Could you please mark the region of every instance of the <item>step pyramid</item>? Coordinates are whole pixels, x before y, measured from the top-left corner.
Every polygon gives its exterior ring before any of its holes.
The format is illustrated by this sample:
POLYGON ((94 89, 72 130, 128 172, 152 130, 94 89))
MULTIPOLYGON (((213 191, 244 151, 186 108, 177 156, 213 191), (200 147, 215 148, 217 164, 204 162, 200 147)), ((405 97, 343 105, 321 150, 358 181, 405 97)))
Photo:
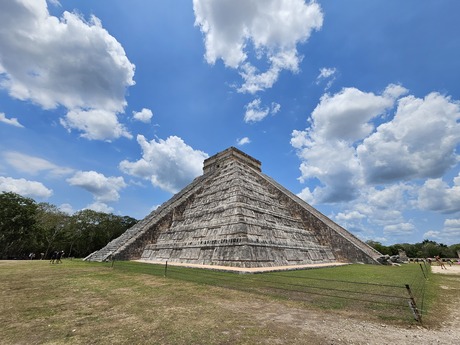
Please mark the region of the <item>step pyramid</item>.
POLYGON ((154 262, 173 262, 191 264, 229 266, 246 268, 269 267, 342 262, 377 263, 376 259, 382 255, 260 171, 262 163, 234 147, 230 147, 204 161, 203 175, 197 178, 172 198, 102 249, 88 256, 85 260, 96 261, 105 261, 111 258, 126 260, 142 259, 154 262))

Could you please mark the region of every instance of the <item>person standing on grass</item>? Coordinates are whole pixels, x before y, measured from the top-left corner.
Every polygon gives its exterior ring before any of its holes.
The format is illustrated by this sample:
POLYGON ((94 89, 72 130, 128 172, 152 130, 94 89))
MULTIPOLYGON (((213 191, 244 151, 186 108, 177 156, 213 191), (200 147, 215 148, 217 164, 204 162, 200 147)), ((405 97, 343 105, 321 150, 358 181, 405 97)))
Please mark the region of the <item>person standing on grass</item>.
POLYGON ((54 263, 57 258, 57 251, 54 251, 51 256, 50 263, 54 264, 54 263))
POLYGON ((439 256, 436 256, 435 258, 437 262, 438 262, 441 267, 441 269, 447 269, 442 261, 439 256))
POLYGON ((61 258, 64 253, 64 251, 58 251, 57 254, 56 259, 56 263, 62 263, 61 258))

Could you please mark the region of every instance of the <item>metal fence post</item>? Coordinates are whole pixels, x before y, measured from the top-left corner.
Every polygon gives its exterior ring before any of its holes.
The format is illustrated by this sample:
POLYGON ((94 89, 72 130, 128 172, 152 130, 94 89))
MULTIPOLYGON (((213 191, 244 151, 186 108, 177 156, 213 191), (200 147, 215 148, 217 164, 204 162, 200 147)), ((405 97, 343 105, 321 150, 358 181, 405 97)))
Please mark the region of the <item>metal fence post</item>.
POLYGON ((427 277, 424 270, 422 266, 422 264, 419 264, 425 279, 427 279, 427 277))
POLYGON ((164 277, 168 276, 167 275, 167 271, 168 261, 166 260, 165 266, 164 277))
POLYGON ((420 313, 416 305, 415 299, 410 288, 409 284, 406 284, 405 286, 409 295, 409 306, 414 316, 415 320, 419 322, 421 325, 422 321, 422 318, 420 313))

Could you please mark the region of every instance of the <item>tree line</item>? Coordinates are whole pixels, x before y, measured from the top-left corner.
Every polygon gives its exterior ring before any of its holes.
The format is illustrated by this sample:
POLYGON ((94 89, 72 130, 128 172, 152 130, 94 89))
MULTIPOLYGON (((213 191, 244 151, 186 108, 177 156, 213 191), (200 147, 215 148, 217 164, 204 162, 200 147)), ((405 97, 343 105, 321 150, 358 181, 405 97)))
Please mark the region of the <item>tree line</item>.
POLYGON ((447 246, 447 245, 430 240, 427 239, 420 243, 412 244, 405 243, 386 246, 382 245, 380 242, 372 241, 365 242, 384 255, 390 255, 390 256, 399 254, 399 250, 403 250, 409 258, 432 258, 436 256, 443 258, 457 258, 457 252, 460 251, 460 243, 447 246))
POLYGON ((47 203, 38 203, 34 200, 12 192, 1 192, 0 197, 0 259, 27 259, 31 253, 35 254, 35 258, 49 258, 53 251, 64 251, 66 257, 84 257, 101 248, 113 239, 119 236, 126 230, 136 224, 137 220, 128 216, 120 216, 86 209, 70 215, 60 210, 54 205, 47 203))
MULTIPOLYGON (((119 216, 86 209, 70 215, 60 210, 54 205, 47 203, 38 203, 31 199, 12 192, 1 192, 0 197, 0 259, 19 259, 28 258, 30 253, 34 253, 38 259, 43 255, 47 259, 54 250, 65 251, 65 256, 84 257, 103 247, 110 241, 119 236, 126 230, 136 224, 137 220, 128 216, 119 216)), ((439 256, 443 258, 456 258, 460 247, 460 243, 449 246, 429 240, 425 240, 421 243, 411 244, 405 243, 385 246, 375 241, 366 241, 369 245, 384 255, 398 255, 399 250, 404 250, 409 258, 425 258, 439 256)))

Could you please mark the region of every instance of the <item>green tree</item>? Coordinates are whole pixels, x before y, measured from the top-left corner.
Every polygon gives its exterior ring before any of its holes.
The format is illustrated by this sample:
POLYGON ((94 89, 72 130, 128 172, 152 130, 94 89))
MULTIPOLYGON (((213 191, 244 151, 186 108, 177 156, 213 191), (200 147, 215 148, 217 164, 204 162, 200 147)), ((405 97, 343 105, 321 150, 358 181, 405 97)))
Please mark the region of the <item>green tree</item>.
POLYGON ((365 242, 383 255, 392 255, 391 252, 391 250, 387 247, 376 241, 369 240, 365 242))
POLYGON ((84 257, 96 250, 100 249, 113 239, 119 236, 129 228, 136 224, 137 220, 128 216, 121 216, 88 210, 82 210, 70 216, 60 210, 54 205, 47 203, 36 203, 33 199, 24 197, 12 192, 2 192, 0 196, 0 259, 13 258, 26 258, 30 252, 43 253, 48 257, 51 250, 63 250, 69 255, 84 257))
POLYGON ((121 235, 126 230, 135 224, 138 221, 133 218, 125 216, 117 216, 113 214, 109 214, 90 210, 83 210, 74 214, 71 218, 69 223, 67 232, 69 236, 69 254, 78 257, 84 257, 95 251, 100 249, 113 239, 121 235))
POLYGON ((456 257, 456 256, 453 250, 448 246, 442 243, 440 243, 439 246, 439 253, 438 255, 442 258, 452 258, 456 257))
POLYGON ((65 231, 70 220, 70 216, 60 210, 54 205, 47 203, 38 203, 37 216, 38 237, 40 241, 40 252, 44 253, 46 258, 53 249, 62 250, 66 244, 66 236, 65 231))
POLYGON ((403 243, 398 245, 400 249, 404 250, 406 254, 409 258, 413 258, 417 257, 417 248, 415 245, 407 243, 403 243))
POLYGON ((0 194, 0 258, 26 258, 28 253, 36 250, 38 245, 37 243, 36 220, 37 205, 33 199, 24 197, 18 194, 11 192, 4 192, 0 194))
POLYGON ((450 250, 451 250, 452 256, 450 257, 455 258, 459 257, 457 253, 460 252, 460 243, 459 243, 457 244, 456 244, 449 246, 450 250))
POLYGON ((422 251, 424 255, 423 256, 427 258, 432 258, 440 254, 439 245, 437 242, 429 240, 424 240, 422 243, 422 251))
POLYGON ((442 258, 457 258, 457 250, 460 250, 460 244, 456 244, 449 246, 444 244, 429 240, 425 240, 420 243, 411 244, 407 243, 397 244, 386 246, 382 245, 380 242, 372 241, 371 240, 366 242, 368 244, 372 247, 378 251, 383 254, 393 255, 397 255, 400 249, 405 251, 407 256, 410 258, 425 258, 437 256, 439 255, 442 258))

